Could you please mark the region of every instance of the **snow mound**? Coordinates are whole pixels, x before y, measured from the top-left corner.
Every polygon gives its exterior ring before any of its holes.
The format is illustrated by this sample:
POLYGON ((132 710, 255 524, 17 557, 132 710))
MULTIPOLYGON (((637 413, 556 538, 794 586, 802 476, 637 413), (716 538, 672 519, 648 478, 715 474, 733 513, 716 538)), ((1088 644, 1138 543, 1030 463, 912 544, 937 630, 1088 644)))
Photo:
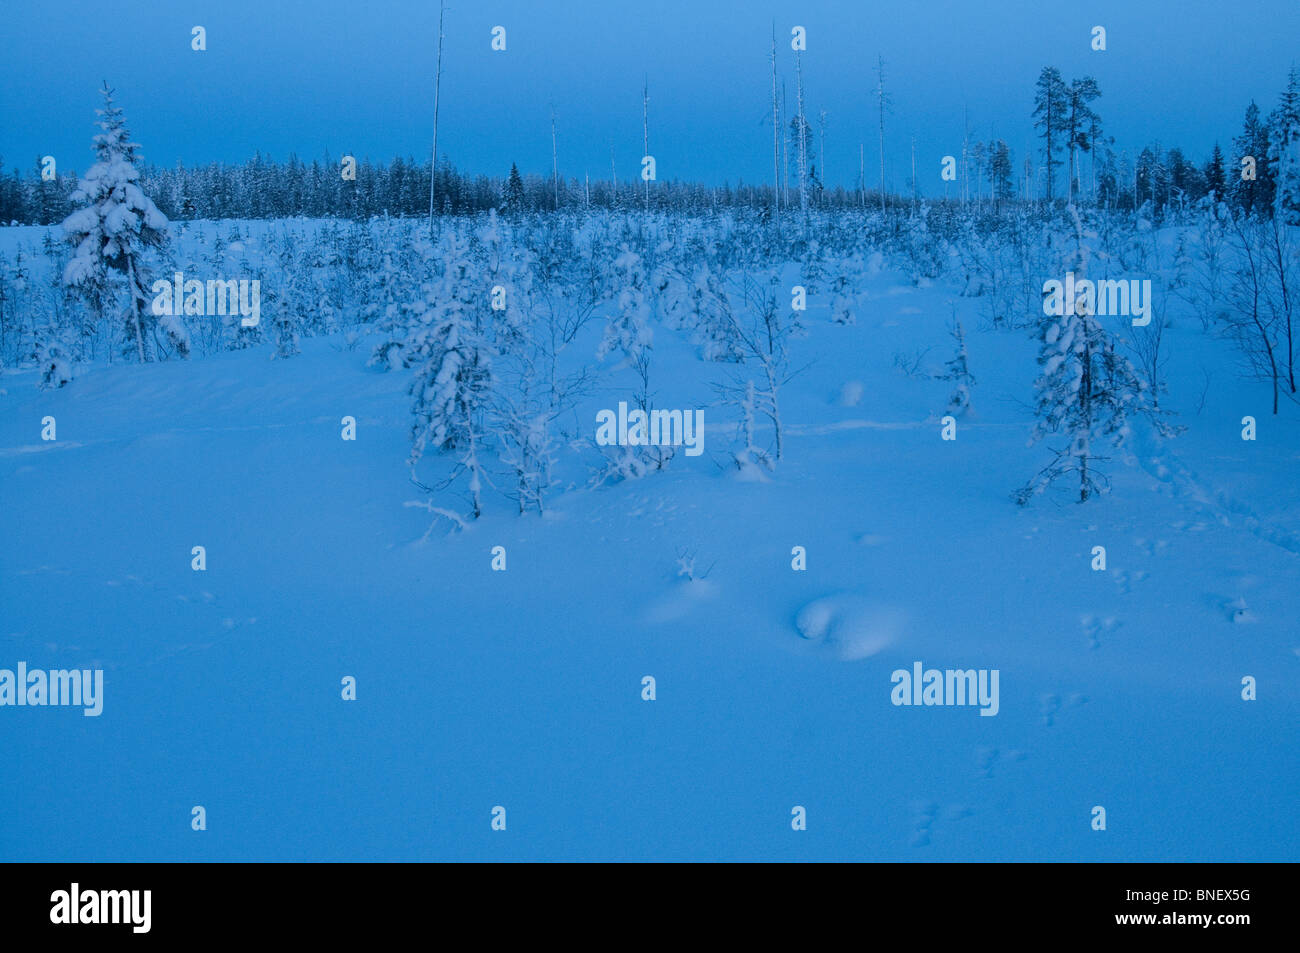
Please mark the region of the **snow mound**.
POLYGON ((806 605, 798 614, 795 623, 800 635, 830 656, 847 661, 861 659, 875 654, 894 641, 901 630, 902 612, 878 604, 853 593, 842 593, 820 598, 806 605))
POLYGON ((1235 623, 1252 623, 1257 621, 1257 617, 1248 608, 1243 597, 1230 602, 1224 607, 1230 620, 1235 623))
POLYGON ((719 590, 713 582, 703 579, 683 581, 673 586, 670 592, 648 605, 642 614, 643 621, 650 624, 659 624, 679 621, 691 615, 700 605, 716 596, 719 590))
POLYGON ((845 407, 857 407, 862 398, 864 387, 861 381, 853 380, 843 384, 839 396, 839 405, 845 407))

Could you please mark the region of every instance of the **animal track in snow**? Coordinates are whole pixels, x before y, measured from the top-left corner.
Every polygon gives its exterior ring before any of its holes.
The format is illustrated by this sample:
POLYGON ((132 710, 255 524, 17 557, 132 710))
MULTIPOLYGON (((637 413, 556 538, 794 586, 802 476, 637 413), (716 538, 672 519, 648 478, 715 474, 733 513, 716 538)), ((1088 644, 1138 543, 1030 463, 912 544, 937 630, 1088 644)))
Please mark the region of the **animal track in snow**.
POLYGON ((1112 616, 1108 616, 1100 619, 1090 614, 1086 614, 1080 617, 1081 628, 1089 641, 1089 648, 1095 650, 1101 646, 1099 635, 1104 632, 1108 634, 1121 627, 1122 623, 1112 616))
POLYGON ((911 843, 915 848, 930 845, 935 823, 939 818, 946 822, 956 821, 972 816, 974 812, 968 807, 961 804, 953 804, 944 809, 936 802, 918 802, 913 805, 913 833, 911 843))
MULTIPOLYGON (((1053 727, 1056 717, 1062 709, 1062 701, 1059 695, 1047 693, 1040 696, 1040 713, 1043 717, 1043 723, 1048 727, 1053 727)), ((1076 692, 1069 695, 1064 704, 1064 708, 1074 708, 1087 703, 1088 698, 1081 693, 1076 692)))
POLYGON ((1131 572, 1124 570, 1113 570, 1112 577, 1121 595, 1122 594, 1127 594, 1131 591, 1132 583, 1145 581, 1149 574, 1147 570, 1135 570, 1131 572))
POLYGON ((975 760, 980 771, 979 778, 992 778, 994 767, 1000 763, 1019 762, 1028 758, 1026 753, 1015 749, 1004 751, 994 747, 982 746, 975 750, 975 760))

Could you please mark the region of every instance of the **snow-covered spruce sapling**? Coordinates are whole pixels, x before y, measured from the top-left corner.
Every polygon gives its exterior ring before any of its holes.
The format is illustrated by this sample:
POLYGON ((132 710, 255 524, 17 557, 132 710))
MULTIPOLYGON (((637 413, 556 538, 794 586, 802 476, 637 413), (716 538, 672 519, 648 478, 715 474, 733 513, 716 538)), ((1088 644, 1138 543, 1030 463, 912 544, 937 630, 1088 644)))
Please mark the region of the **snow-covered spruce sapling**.
POLYGON ((744 351, 736 333, 729 300, 724 287, 716 278, 706 262, 702 261, 696 268, 689 294, 689 313, 694 329, 694 339, 699 347, 702 359, 712 362, 739 363, 744 361, 744 351))
POLYGON ((35 340, 30 348, 24 347, 24 322, 20 319, 25 281, 17 277, 21 272, 21 265, 12 269, 6 256, 0 251, 0 369, 4 366, 5 354, 12 351, 14 364, 20 364, 35 357, 35 340))
POLYGON ((42 340, 39 346, 39 364, 41 371, 39 386, 43 389, 51 389, 61 387, 73 380, 73 363, 67 350, 57 336, 51 336, 42 340))
POLYGON ((533 311, 535 291, 533 281, 535 261, 525 244, 517 240, 508 224, 501 220, 494 210, 490 210, 485 224, 476 231, 474 244, 481 262, 479 272, 485 294, 480 299, 479 322, 496 350, 503 353, 523 345, 528 332, 528 317, 533 311))
MULTIPOLYGON (((1093 441, 1100 437, 1118 449, 1130 434, 1129 415, 1150 414, 1144 384, 1130 362, 1117 350, 1114 340, 1094 316, 1091 285, 1077 286, 1075 301, 1062 301, 1061 314, 1042 321, 1042 340, 1038 361, 1043 371, 1037 382, 1036 414, 1038 419, 1031 442, 1059 433, 1069 442, 1055 452, 1053 460, 1013 495, 1017 503, 1023 506, 1057 480, 1073 473, 1079 479, 1079 503, 1108 488, 1108 482, 1095 463, 1107 459, 1094 453, 1093 441)), ((1064 263, 1078 283, 1087 277, 1089 254, 1078 210, 1069 206, 1075 225, 1075 246, 1064 263)))
POLYGON ((854 289, 860 279, 863 263, 860 255, 856 255, 841 262, 832 282, 831 309, 831 317, 834 322, 843 325, 849 325, 857 323, 854 311, 854 289))
POLYGON ((947 405, 944 415, 951 415, 955 417, 969 417, 974 415, 970 391, 976 382, 968 367, 968 356, 963 327, 956 317, 954 312, 949 328, 955 347, 954 356, 945 363, 945 373, 938 375, 939 379, 953 382, 955 386, 947 405))
MULTIPOLYGON (((139 360, 144 362, 150 359, 146 332, 150 322, 148 251, 161 248, 166 242, 167 219, 139 187, 138 144, 131 142, 122 110, 113 104, 112 91, 105 83, 101 91, 105 108, 98 110, 100 131, 93 139, 96 161, 81 180, 71 200, 82 205, 61 223, 67 239, 76 249, 64 271, 64 280, 68 285, 86 289, 88 298, 97 302, 112 273, 125 277, 130 304, 128 314, 139 360)), ((179 317, 165 314, 158 321, 180 355, 189 356, 189 337, 179 317)))
MULTIPOLYGON (((625 356, 620 366, 630 368, 637 375, 638 385, 634 397, 635 405, 648 415, 650 411, 650 374, 653 333, 649 323, 650 309, 646 299, 646 278, 641 257, 625 245, 613 265, 618 284, 615 313, 609 317, 596 357, 600 360, 617 351, 625 356)), ((663 469, 675 453, 671 446, 626 446, 610 447, 604 451, 607 458, 605 469, 597 476, 596 486, 610 479, 637 479, 654 470, 663 469)))
POLYGON ((430 493, 448 486, 465 474, 474 518, 480 516, 483 485, 488 482, 482 456, 485 433, 483 419, 492 388, 492 351, 474 317, 474 296, 478 291, 478 282, 470 267, 467 244, 450 230, 440 244, 442 274, 439 280, 426 284, 423 295, 410 305, 411 325, 405 350, 417 369, 409 389, 413 400, 412 450, 408 460, 412 481, 430 493), (429 450, 457 452, 457 460, 449 475, 432 489, 416 477, 416 468, 429 450))
POLYGON ((621 351, 630 366, 653 345, 653 331, 649 325, 650 311, 646 301, 646 278, 640 256, 625 245, 613 265, 618 285, 616 307, 608 319, 604 334, 596 354, 597 360, 603 360, 612 353, 621 351))
POLYGON ((918 286, 937 277, 942 273, 947 254, 947 244, 941 235, 933 231, 931 223, 932 211, 928 204, 922 203, 919 210, 910 215, 902 235, 902 249, 907 261, 912 283, 918 286))
POLYGON ((1278 105, 1269 118, 1269 151, 1270 165, 1274 171, 1275 187, 1273 218, 1280 223, 1293 226, 1300 225, 1300 68, 1293 66, 1289 71, 1287 88, 1283 91, 1278 105))
POLYGON ((299 308, 302 297, 300 285, 303 269, 295 267, 292 244, 286 243, 282 249, 279 258, 279 278, 278 287, 268 288, 265 294, 272 314, 271 330, 275 343, 274 358, 283 359, 299 354, 300 330, 299 308))
POLYGON ((822 280, 824 276, 824 264, 822 258, 823 252, 820 243, 814 238, 805 243, 803 249, 803 256, 800 269, 800 281, 809 295, 819 293, 822 280))
POLYGON ((719 396, 719 403, 733 407, 739 412, 738 433, 742 447, 733 453, 733 461, 741 476, 747 479, 758 479, 762 477, 762 470, 773 471, 776 463, 767 449, 758 445, 756 435, 756 417, 759 412, 768 413, 773 409, 760 396, 752 379, 713 385, 719 396), (760 400, 763 404, 760 412, 760 400))

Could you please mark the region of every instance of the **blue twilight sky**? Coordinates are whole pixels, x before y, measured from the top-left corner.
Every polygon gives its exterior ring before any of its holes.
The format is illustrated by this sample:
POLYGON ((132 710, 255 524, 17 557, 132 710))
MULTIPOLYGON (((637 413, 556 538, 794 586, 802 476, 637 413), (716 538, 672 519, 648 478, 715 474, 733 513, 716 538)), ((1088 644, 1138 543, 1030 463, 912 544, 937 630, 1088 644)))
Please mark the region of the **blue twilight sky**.
MULTIPOLYGON (((793 24, 808 30, 804 69, 810 119, 827 111, 826 181, 851 185, 857 181, 860 143, 865 145, 868 183, 879 176, 873 68, 883 54, 893 106, 885 128, 890 187, 906 188, 914 136, 922 191, 939 191, 939 157, 959 151, 966 116, 974 138, 1007 138, 1019 169, 1031 140, 1032 85, 1043 64, 1057 65, 1067 79, 1091 73, 1103 89, 1098 111, 1121 148, 1158 140, 1201 161, 1217 138, 1226 148, 1250 99, 1271 110, 1291 65, 1300 61, 1299 0, 1050 0, 889 0, 809 0, 781 3, 722 0, 581 0, 509 2, 453 0, 446 14, 439 153, 466 171, 503 174, 514 160, 524 173, 550 174, 550 103, 556 109, 561 172, 609 177, 611 146, 620 179, 638 174, 641 153, 641 86, 649 77, 651 146, 661 179, 771 181, 769 44, 772 21, 777 25, 779 67, 794 111, 793 24), (1099 23, 1108 29, 1108 51, 1091 51, 1090 29, 1099 23), (490 51, 490 30, 506 26, 508 51, 490 51)), ((427 161, 432 127, 438 0, 171 0, 11 2, 0 35, 0 153, 6 166, 31 166, 38 155, 55 154, 61 169, 86 167, 100 78, 115 86, 146 159, 162 164, 244 160, 259 149, 276 157, 354 154, 379 160, 407 154, 427 161), (207 52, 189 48, 194 24, 207 28, 207 52)))

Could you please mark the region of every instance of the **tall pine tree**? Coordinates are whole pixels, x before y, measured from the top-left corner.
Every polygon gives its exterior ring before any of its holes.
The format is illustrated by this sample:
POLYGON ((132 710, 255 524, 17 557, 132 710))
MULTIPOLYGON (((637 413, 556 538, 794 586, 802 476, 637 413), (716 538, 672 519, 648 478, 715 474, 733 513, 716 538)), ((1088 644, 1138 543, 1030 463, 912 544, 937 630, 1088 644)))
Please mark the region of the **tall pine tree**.
POLYGON ((525 192, 522 179, 515 163, 512 163, 509 177, 504 190, 504 207, 506 211, 516 213, 522 211, 525 205, 525 192))
POLYGON ((1063 144, 1067 128, 1066 123, 1070 102, 1069 90, 1056 67, 1043 67, 1036 85, 1035 104, 1033 115, 1035 125, 1044 141, 1044 151, 1046 174, 1046 196, 1049 201, 1054 197, 1054 170, 1062 164, 1058 154, 1063 144))
POLYGON ((1259 107, 1252 101, 1246 111, 1242 132, 1234 141, 1235 157, 1235 170, 1232 175, 1235 204, 1249 214, 1266 211, 1271 207, 1274 196, 1273 178, 1269 158, 1270 147, 1268 126, 1261 118, 1259 107))
POLYGON ((1226 175, 1224 165, 1224 159, 1222 151, 1217 141, 1212 150, 1211 156, 1204 169, 1204 173, 1207 189, 1213 193, 1216 201, 1223 201, 1225 197, 1226 175))

